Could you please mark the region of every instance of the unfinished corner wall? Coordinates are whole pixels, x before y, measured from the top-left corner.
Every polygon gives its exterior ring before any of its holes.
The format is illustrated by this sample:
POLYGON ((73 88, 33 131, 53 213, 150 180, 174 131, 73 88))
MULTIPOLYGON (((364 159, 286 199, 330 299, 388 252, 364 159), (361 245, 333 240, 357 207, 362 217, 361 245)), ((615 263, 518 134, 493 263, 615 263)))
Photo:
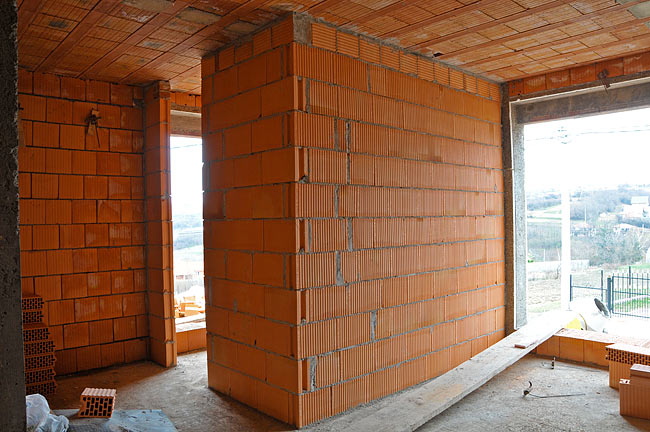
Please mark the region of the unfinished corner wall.
POLYGON ((22 294, 38 294, 46 300, 46 322, 50 327, 56 347, 56 372, 64 374, 147 358, 148 324, 146 294, 143 153, 143 113, 141 108, 142 92, 139 88, 19 70, 20 136, 19 153, 20 230, 22 294), (87 119, 93 109, 99 110, 98 126, 94 134, 87 133, 87 119))
POLYGON ((177 355, 174 308, 173 249, 170 162, 170 107, 171 103, 169 82, 161 81, 146 88, 144 98, 145 140, 144 169, 146 210, 145 214, 147 239, 146 248, 146 262, 147 290, 149 310, 150 349, 151 359, 163 366, 168 367, 176 365, 177 355))
POLYGON ((284 421, 301 426, 443 374, 504 336, 504 261, 503 182, 501 159, 499 86, 425 59, 295 15, 235 46, 203 59, 204 201, 209 386, 284 421))

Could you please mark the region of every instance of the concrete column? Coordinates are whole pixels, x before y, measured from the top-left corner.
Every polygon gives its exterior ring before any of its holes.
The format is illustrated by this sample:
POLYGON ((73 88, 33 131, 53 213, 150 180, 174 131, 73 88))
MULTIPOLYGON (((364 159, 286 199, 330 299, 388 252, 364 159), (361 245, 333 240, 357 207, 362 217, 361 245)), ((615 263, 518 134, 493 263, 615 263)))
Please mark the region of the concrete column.
POLYGON ((18 225, 18 168, 17 155, 18 141, 17 118, 17 46, 16 41, 17 17, 16 0, 0 2, 0 73, 2 77, 0 81, 0 174, 0 210, 0 281, 0 339, 2 343, 0 350, 0 404, 2 414, 0 418, 0 430, 9 431, 25 431, 25 402, 24 353, 22 331, 21 285, 20 278, 20 255, 18 225))

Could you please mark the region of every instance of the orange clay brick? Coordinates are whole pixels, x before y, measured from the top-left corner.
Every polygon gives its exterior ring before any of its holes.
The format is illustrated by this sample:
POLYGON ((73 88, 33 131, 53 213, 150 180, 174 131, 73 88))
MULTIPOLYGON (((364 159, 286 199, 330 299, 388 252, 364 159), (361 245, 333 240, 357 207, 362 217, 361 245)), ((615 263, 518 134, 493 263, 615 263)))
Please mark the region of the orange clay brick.
MULTIPOLYGON (((500 151, 483 148, 497 143, 500 117, 498 86, 437 63, 320 23, 312 23, 311 41, 292 44, 285 52, 285 69, 294 77, 272 83, 261 62, 225 48, 218 54, 222 76, 204 82, 204 90, 212 89, 217 102, 203 98, 208 117, 204 138, 211 145, 206 149, 205 222, 206 276, 210 282, 207 331, 208 344, 220 347, 209 362, 209 385, 274 416, 302 425, 442 374, 504 336, 502 220, 493 217, 502 214, 500 151), (267 389, 253 384, 253 376, 293 393, 279 404, 259 400, 267 389), (316 386, 333 385, 323 390, 311 388, 310 369, 316 366, 316 386), (261 361, 260 348, 269 359, 295 357, 295 362, 261 361), (231 67, 236 57, 244 61, 231 67)), ((165 339, 170 331, 162 319, 147 329, 154 339, 165 339)), ((147 214, 164 220, 168 212, 155 200, 147 201, 147 214)), ((269 50, 268 33, 253 35, 253 52, 269 50)), ((165 255, 160 253, 149 259, 149 266, 167 266, 165 255)), ((162 270, 149 278, 164 286, 162 270)), ((189 350, 188 336, 176 342, 189 350)))
POLYGON ((80 397, 81 406, 78 413, 78 417, 89 417, 110 418, 114 409, 116 389, 85 388, 80 397))

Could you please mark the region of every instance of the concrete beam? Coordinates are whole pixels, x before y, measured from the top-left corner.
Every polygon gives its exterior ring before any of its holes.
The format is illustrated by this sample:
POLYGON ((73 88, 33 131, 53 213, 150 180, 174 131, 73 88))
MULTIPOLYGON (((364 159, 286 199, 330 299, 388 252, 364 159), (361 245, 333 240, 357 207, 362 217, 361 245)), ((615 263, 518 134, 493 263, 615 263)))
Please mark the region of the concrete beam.
POLYGON ((17 115, 18 111, 17 90, 17 15, 16 0, 0 2, 0 81, 0 247, 0 341, 0 406, 3 414, 0 418, 0 431, 24 431, 26 422, 25 409, 24 353, 22 329, 22 317, 18 215, 18 163, 17 159, 18 141, 17 115))
POLYGON ((177 110, 172 107, 171 114, 171 135, 195 137, 201 137, 201 114, 190 111, 185 111, 177 110))
POLYGON ((514 119, 518 124, 523 124, 562 119, 588 116, 611 112, 640 108, 650 107, 650 82, 646 82, 634 85, 627 85, 613 86, 606 90, 601 87, 587 92, 570 94, 563 96, 550 97, 546 99, 531 100, 513 103, 514 119))

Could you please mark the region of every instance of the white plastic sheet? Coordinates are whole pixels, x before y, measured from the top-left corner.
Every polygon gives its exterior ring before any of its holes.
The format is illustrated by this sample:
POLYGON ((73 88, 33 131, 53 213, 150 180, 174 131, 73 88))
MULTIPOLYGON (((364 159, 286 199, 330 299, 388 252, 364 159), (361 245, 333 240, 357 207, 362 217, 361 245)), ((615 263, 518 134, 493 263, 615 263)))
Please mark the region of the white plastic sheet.
POLYGON ((41 394, 33 394, 26 397, 27 432, 66 432, 69 427, 69 422, 67 418, 63 416, 57 416, 51 413, 47 400, 41 394))

